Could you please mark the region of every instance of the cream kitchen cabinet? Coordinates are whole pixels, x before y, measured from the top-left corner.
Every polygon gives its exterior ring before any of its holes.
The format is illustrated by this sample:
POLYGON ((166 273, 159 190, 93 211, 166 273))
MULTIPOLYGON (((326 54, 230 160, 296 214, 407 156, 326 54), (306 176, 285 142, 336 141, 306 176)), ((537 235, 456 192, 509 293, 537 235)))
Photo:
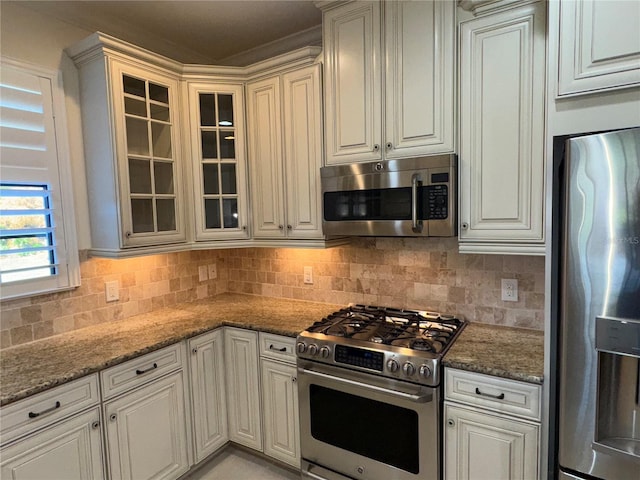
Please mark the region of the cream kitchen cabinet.
POLYGON ((445 372, 444 433, 444 480, 480 479, 533 480, 540 478, 539 453, 540 429, 540 388, 536 385, 447 368, 445 372))
POLYGON ((179 343, 110 368, 101 372, 108 467, 110 480, 127 479, 135 480, 154 479, 175 479, 187 471, 191 464, 190 436, 191 432, 187 419, 190 412, 185 401, 184 374, 184 343, 179 343))
POLYGON ((248 239, 249 235, 248 224, 248 208, 245 137, 245 123, 242 84, 232 84, 205 82, 188 82, 188 89, 192 168, 194 182, 193 195, 195 222, 195 237, 196 241, 248 239))
POLYGON ((320 168, 322 164, 322 118, 320 65, 315 64, 248 83, 247 88, 249 153, 250 158, 253 223, 253 236, 257 239, 323 239, 321 221, 320 168))
POLYGON ((558 96, 562 97, 636 86, 640 85, 640 10, 637 2, 631 1, 589 0, 591 1, 560 1, 558 96))
POLYGON ((297 377, 297 373, 295 361, 295 339, 260 332, 262 395, 264 438, 264 453, 274 458, 291 465, 296 468, 300 468, 300 435, 299 431, 297 377))
POLYGON ((224 351, 223 347, 224 337, 223 329, 218 329, 188 340, 190 378, 191 382, 192 417, 195 463, 199 462, 226 444, 228 440, 224 356, 224 351))
POLYGON ((166 66, 171 62, 155 65, 153 55, 133 48, 103 34, 97 33, 67 51, 78 67, 80 80, 80 99, 83 116, 83 130, 93 253, 105 256, 118 256, 128 249, 136 247, 139 252, 152 253, 159 250, 161 245, 184 243, 186 238, 182 176, 183 167, 180 118, 179 75, 166 66))
POLYGON ((438 1, 411 2, 407 1, 382 2, 322 2, 325 67, 325 118, 326 164, 338 164, 400 158, 454 151, 455 39, 455 3, 438 1))
POLYGON ((226 372, 229 440, 259 451, 263 451, 262 434, 262 418, 260 404, 260 397, 258 343, 258 332, 235 328, 225 327, 224 337, 225 347, 225 362, 226 372))
POLYGON ((460 202, 459 207, 460 229, 460 252, 544 254, 544 167, 545 32, 546 2, 535 2, 504 9, 498 9, 476 17, 460 9, 460 143, 459 166, 460 202))
POLYGON ((92 375, 54 388, 2 408, 1 412, 0 469, 0 477, 14 480, 64 478, 71 480, 88 480, 105 478, 103 471, 102 427, 99 405, 99 389, 96 375, 92 375))

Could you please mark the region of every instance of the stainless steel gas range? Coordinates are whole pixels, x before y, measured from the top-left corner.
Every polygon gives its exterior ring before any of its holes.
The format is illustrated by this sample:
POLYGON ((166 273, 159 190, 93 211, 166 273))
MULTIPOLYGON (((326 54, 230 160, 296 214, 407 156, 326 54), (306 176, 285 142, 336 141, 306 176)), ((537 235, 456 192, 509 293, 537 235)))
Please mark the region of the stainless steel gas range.
POLYGON ((332 314, 311 326, 297 337, 297 357, 302 467, 302 477, 323 480, 363 479, 372 480, 436 480, 440 478, 442 357, 463 328, 466 322, 453 317, 436 313, 357 305, 353 305, 332 314))

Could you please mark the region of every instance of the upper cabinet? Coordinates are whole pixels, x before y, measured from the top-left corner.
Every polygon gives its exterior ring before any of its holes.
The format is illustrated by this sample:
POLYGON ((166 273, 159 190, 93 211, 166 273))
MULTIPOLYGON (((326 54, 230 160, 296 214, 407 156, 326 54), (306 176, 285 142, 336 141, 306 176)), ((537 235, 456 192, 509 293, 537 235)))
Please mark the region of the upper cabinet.
POLYGON ((636 1, 586 0, 584 1, 565 1, 560 3, 558 96, 567 96, 614 89, 631 87, 640 85, 640 20, 640 7, 636 1))
POLYGON ((104 38, 97 33, 71 53, 79 68, 86 168, 91 223, 92 245, 96 251, 108 254, 130 247, 141 247, 185 242, 186 238, 182 184, 182 159, 180 139, 180 122, 179 77, 167 69, 115 53, 103 42, 104 38))
POLYGON ((507 253, 544 254, 544 116, 545 94, 545 2, 519 4, 509 9, 498 9, 476 17, 461 10, 459 27, 460 41, 460 149, 459 161, 460 183, 460 251, 479 253, 507 253))
POLYGON ((315 64, 249 83, 247 87, 249 151, 250 155, 253 227, 254 239, 322 239, 319 171, 322 164, 321 87, 320 65, 315 64))
POLYGON ((324 3, 323 30, 325 65, 325 115, 326 165, 410 157, 454 151, 455 31, 455 3, 438 1, 411 2, 405 1, 376 2, 324 3))
POLYGON ((193 173, 193 194, 196 240, 245 239, 249 236, 247 218, 246 167, 243 92, 242 84, 223 84, 195 82, 188 82, 192 169, 193 173))

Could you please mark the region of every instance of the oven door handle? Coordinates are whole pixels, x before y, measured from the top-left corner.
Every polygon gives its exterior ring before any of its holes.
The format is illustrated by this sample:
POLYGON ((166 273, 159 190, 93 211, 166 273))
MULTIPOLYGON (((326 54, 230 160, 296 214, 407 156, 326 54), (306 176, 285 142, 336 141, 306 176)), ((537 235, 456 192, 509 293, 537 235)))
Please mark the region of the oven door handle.
POLYGON ((390 395, 409 400, 415 403, 427 403, 431 401, 433 397, 432 392, 426 392, 422 394, 416 394, 403 392, 365 383, 358 381, 340 377, 302 368, 300 370, 302 374, 313 376, 330 380, 336 382, 341 383, 390 395))

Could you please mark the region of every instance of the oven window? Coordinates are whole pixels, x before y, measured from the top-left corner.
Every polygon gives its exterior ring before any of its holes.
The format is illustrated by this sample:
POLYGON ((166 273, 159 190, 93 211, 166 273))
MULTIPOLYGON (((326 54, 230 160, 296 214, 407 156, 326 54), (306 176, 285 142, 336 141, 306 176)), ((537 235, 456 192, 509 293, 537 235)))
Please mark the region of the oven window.
POLYGON ((311 434, 317 440, 361 455, 415 474, 419 472, 418 413, 412 410, 311 384, 310 388, 311 434))

